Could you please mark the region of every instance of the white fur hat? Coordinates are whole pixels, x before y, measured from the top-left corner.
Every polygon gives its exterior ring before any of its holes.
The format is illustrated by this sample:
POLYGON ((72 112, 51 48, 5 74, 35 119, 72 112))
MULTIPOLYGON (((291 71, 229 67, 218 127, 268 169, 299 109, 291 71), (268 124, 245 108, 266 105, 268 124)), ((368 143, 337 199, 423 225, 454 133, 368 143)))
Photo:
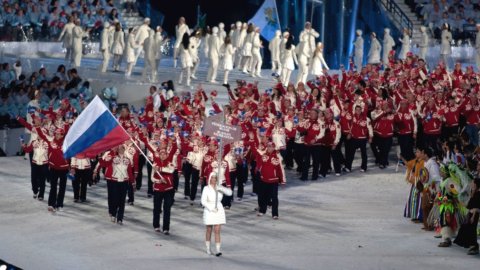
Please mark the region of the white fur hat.
POLYGON ((390 34, 390 29, 389 28, 385 28, 384 31, 386 34, 390 34))
POLYGON ((359 29, 357 29, 356 32, 357 35, 360 36, 363 34, 363 31, 359 29))

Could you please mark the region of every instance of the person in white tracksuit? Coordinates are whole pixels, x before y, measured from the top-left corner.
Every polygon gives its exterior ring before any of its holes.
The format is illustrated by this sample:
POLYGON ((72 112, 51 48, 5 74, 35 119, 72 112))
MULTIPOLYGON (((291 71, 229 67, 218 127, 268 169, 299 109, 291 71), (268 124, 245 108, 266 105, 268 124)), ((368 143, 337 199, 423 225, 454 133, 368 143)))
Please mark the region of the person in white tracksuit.
POLYGON ((63 46, 66 50, 65 60, 69 65, 72 61, 73 41, 73 29, 75 26, 74 17, 70 15, 68 23, 64 26, 60 35, 58 39, 58 41, 63 41, 63 46))
POLYGON ((272 72, 276 73, 280 75, 281 73, 281 57, 280 59, 281 54, 281 50, 280 46, 282 39, 280 30, 276 30, 274 38, 270 41, 269 45, 269 49, 271 56, 271 58, 272 72))
POLYGON ((380 43, 376 37, 376 33, 372 31, 371 36, 371 42, 369 51, 368 55, 368 59, 367 63, 370 64, 379 64, 381 61, 380 57, 381 47, 380 43))
POLYGON ((77 68, 81 66, 82 52, 83 46, 82 41, 84 36, 88 35, 88 31, 84 31, 82 27, 81 26, 80 21, 78 18, 75 22, 75 26, 73 29, 73 37, 72 42, 73 46, 72 51, 73 63, 73 67, 77 68))
POLYGON ((212 33, 208 40, 208 53, 209 67, 207 77, 207 81, 211 83, 216 83, 216 80, 219 62, 220 54, 220 41, 218 35, 218 27, 213 27, 212 29, 212 33))
POLYGON ((125 50, 125 43, 124 32, 119 22, 115 26, 115 31, 114 35, 112 48, 112 52, 114 56, 113 63, 113 68, 115 72, 119 71, 121 58, 125 50))
POLYGON ((420 41, 417 46, 419 47, 419 51, 418 55, 420 59, 426 60, 426 55, 429 44, 429 37, 427 32, 427 28, 425 26, 421 26, 420 29, 421 36, 420 41))
POLYGON ((175 28, 176 38, 176 40, 174 46, 174 68, 176 68, 177 64, 177 60, 180 46, 184 33, 186 33, 190 34, 189 32, 189 28, 184 17, 180 17, 178 23, 175 28))
POLYGON ((185 32, 182 41, 179 51, 180 59, 182 70, 179 77, 178 84, 182 84, 184 75, 186 79, 186 86, 190 86, 191 76, 191 69, 193 66, 192 58, 191 58, 189 50, 190 44, 190 38, 187 32, 185 32))
POLYGON ((225 26, 223 22, 220 22, 218 26, 219 30, 218 35, 220 42, 220 46, 221 48, 227 35, 226 31, 225 30, 225 26))
POLYGON ((221 225, 226 224, 225 211, 221 202, 224 196, 232 196, 232 190, 221 185, 217 180, 217 174, 213 171, 208 177, 207 185, 203 189, 201 197, 201 203, 204 208, 203 217, 203 222, 206 227, 206 235, 205 242, 207 254, 211 254, 210 244, 212 232, 214 230, 216 250, 216 256, 221 256, 221 225))
POLYGON ((319 33, 315 31, 312 27, 310 22, 305 22, 305 28, 300 34, 299 38, 300 42, 297 48, 297 55, 299 66, 296 84, 298 85, 300 82, 305 83, 307 79, 309 72, 309 68, 308 64, 310 61, 314 51, 316 47, 316 43, 315 39, 319 37, 319 33))
POLYGON ((229 73, 233 68, 233 61, 235 54, 235 49, 232 44, 231 41, 230 37, 226 37, 224 43, 222 47, 223 61, 224 79, 223 83, 224 85, 228 84, 228 79, 229 73))
POLYGON ((196 30, 193 35, 190 36, 190 44, 189 49, 190 55, 192 59, 193 67, 191 73, 191 78, 193 79, 197 79, 196 74, 198 68, 200 64, 199 49, 203 40, 201 38, 202 34, 201 30, 196 30))
POLYGON ((100 36, 100 50, 102 54, 103 59, 99 69, 100 69, 100 72, 105 73, 107 70, 108 65, 110 58, 110 42, 109 38, 111 30, 110 28, 110 24, 109 22, 105 22, 102 30, 100 36))
POLYGON ((443 60, 446 67, 447 67, 447 71, 450 64, 450 57, 452 53, 451 43, 452 39, 452 34, 450 31, 450 26, 446 23, 442 26, 441 38, 440 55, 443 60))
POLYGON ((248 24, 247 23, 243 23, 237 40, 234 45, 236 49, 236 54, 235 67, 239 70, 241 71, 243 67, 243 49, 247 35, 248 24))
POLYGON ((253 24, 249 24, 248 28, 247 29, 247 34, 244 41, 243 46, 241 65, 242 65, 242 72, 246 74, 248 73, 248 70, 247 70, 250 66, 251 59, 252 57, 252 53, 253 41, 255 33, 255 28, 253 24))
POLYGON ((385 28, 384 30, 383 45, 382 58, 382 62, 385 67, 388 67, 389 63, 389 57, 388 59, 391 50, 392 50, 395 45, 395 41, 394 40, 390 34, 390 30, 389 28, 385 28))
POLYGON ((132 71, 135 64, 135 50, 140 46, 136 43, 135 39, 136 31, 134 28, 129 28, 129 33, 127 38, 127 42, 125 48, 125 56, 127 64, 125 75, 128 77, 130 76, 132 71))
POLYGON ((134 66, 142 52, 144 52, 146 48, 145 40, 149 37, 151 28, 150 27, 150 18, 145 18, 143 24, 138 28, 136 32, 135 41, 139 46, 136 48, 134 66))
POLYGON ((282 61, 282 65, 283 69, 282 74, 282 82, 286 87, 290 81, 290 77, 293 70, 295 70, 295 64, 299 65, 298 64, 298 61, 295 52, 295 45, 293 45, 293 37, 292 35, 288 35, 288 39, 286 43, 285 44, 285 48, 282 61))
POLYGON ((364 44, 364 41, 362 35, 363 34, 362 30, 358 29, 356 31, 356 39, 354 43, 354 63, 355 67, 359 72, 362 68, 363 64, 364 44))
POLYGON ((252 48, 252 56, 250 68, 250 75, 253 77, 262 77, 261 74, 261 67, 263 63, 262 58, 260 51, 260 50, 263 46, 261 41, 260 38, 260 28, 256 27, 253 37, 252 48))
POLYGON ((156 71, 158 75, 158 70, 160 66, 160 62, 162 57, 162 53, 161 49, 164 44, 168 39, 163 37, 163 30, 161 26, 157 26, 155 33, 155 55, 157 71, 156 71))
POLYGON ((315 76, 315 77, 322 76, 324 75, 323 70, 329 70, 329 68, 324 59, 323 55, 323 51, 324 45, 320 42, 319 42, 313 54, 313 56, 310 63, 311 74, 315 76))
POLYGON ((156 70, 157 70, 156 63, 156 56, 155 35, 155 31, 152 29, 150 29, 149 37, 145 40, 144 45, 144 56, 145 54, 144 61, 144 68, 142 74, 143 81, 144 80, 146 80, 149 72, 150 72, 151 78, 152 81, 156 81, 156 75, 157 77, 156 70))
POLYGON ((234 57, 234 66, 237 66, 237 61, 238 57, 237 56, 238 52, 240 49, 240 42, 242 27, 242 22, 238 21, 237 21, 234 28, 232 28, 230 37, 232 42, 232 46, 233 46, 236 52, 236 54, 234 57))
POLYGON ((401 39, 399 39, 402 45, 401 48, 398 58, 402 60, 405 60, 407 57, 407 55, 410 51, 410 38, 408 29, 404 29, 403 31, 403 35, 401 39))

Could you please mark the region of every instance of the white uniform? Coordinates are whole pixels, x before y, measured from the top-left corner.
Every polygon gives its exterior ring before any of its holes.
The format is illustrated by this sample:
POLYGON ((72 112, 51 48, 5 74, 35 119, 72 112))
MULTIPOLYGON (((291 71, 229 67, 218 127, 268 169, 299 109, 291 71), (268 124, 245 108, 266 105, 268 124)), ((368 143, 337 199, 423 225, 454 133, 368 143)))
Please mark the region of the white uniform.
POLYGON ((424 59, 425 61, 428 46, 429 44, 429 37, 426 31, 422 31, 420 41, 418 45, 419 49, 419 54, 418 54, 420 59, 424 59))
POLYGON ((124 33, 121 29, 120 31, 115 31, 114 35, 112 48, 112 52, 114 55, 113 67, 115 71, 118 71, 120 66, 120 60, 125 50, 125 42, 124 33))
POLYGON ((394 40, 390 34, 390 30, 389 29, 385 29, 383 41, 383 46, 382 61, 385 67, 389 65, 389 61, 388 57, 390 52, 393 48, 395 45, 395 44, 394 40))
POLYGON ((157 31, 155 34, 155 49, 156 55, 155 55, 157 71, 158 73, 158 68, 159 68, 162 55, 161 48, 164 43, 162 32, 157 31))
POLYGON ((398 58, 403 60, 406 59, 407 55, 410 50, 410 38, 408 34, 404 34, 401 40, 400 41, 402 44, 399 56, 398 57, 398 58))
MULTIPOLYGON (((314 53, 316 47, 316 43, 315 39, 319 37, 319 33, 317 32, 312 28, 308 29, 305 29, 301 32, 299 36, 300 40, 304 40, 305 44, 303 51, 308 57, 309 58, 313 55, 313 51, 314 53)), ((300 58, 299 61, 300 63, 300 58)))
POLYGON ((85 33, 81 26, 78 25, 73 28, 73 46, 72 51, 73 63, 73 67, 80 67, 82 56, 82 48, 83 48, 82 44, 82 40, 85 34, 85 33))
POLYGON ((176 67, 176 61, 178 56, 179 50, 183 36, 186 33, 190 34, 188 25, 184 24, 178 25, 176 25, 175 30, 176 36, 176 40, 174 46, 174 67, 176 67))
POLYGON ((189 50, 189 48, 184 48, 183 44, 182 44, 179 49, 180 58, 182 70, 180 74, 179 81, 177 83, 182 84, 183 77, 185 74, 186 78, 186 85, 190 87, 190 78, 191 74, 190 73, 193 66, 193 64, 191 56, 189 50))
MULTIPOLYGON (((232 44, 235 50, 237 55, 240 50, 241 46, 241 37, 242 25, 239 21, 236 26, 235 30, 232 31, 231 36, 230 34, 232 44)), ((239 65, 237 64, 239 60, 238 56, 234 56, 234 66, 235 66, 239 65)))
POLYGON ((282 81, 284 85, 288 85, 290 78, 291 73, 295 68, 295 64, 299 65, 298 64, 298 61, 295 52, 295 47, 293 44, 290 50, 285 49, 284 52, 282 64, 283 68, 282 75, 282 81))
POLYGON ((280 74, 281 72, 281 50, 280 46, 282 38, 281 36, 281 32, 277 31, 274 38, 270 41, 269 46, 269 50, 271 55, 272 67, 272 71, 277 73, 280 74))
POLYGON ((358 35, 354 43, 354 48, 355 46, 354 53, 354 64, 357 70, 361 70, 361 69, 363 65, 364 44, 364 41, 361 35, 358 35))
POLYGON ((441 41, 440 54, 442 57, 446 67, 448 68, 449 64, 448 61, 449 63, 450 56, 452 52, 451 43, 452 39, 452 35, 451 32, 445 29, 445 30, 442 31, 441 36, 441 41))
POLYGON ((135 41, 135 36, 133 33, 129 33, 127 40, 127 43, 125 49, 125 56, 127 63, 126 76, 130 76, 134 65, 135 63, 135 49, 139 47, 138 46, 135 41))
POLYGON ((247 30, 242 28, 240 32, 239 36, 236 43, 234 45, 236 48, 236 56, 237 60, 236 61, 236 67, 240 70, 242 69, 243 55, 243 46, 244 46, 247 35, 246 31, 247 30))
POLYGON ((135 41, 139 46, 135 49, 137 49, 135 55, 135 59, 134 63, 136 63, 140 55, 146 48, 145 40, 149 37, 151 28, 146 24, 142 24, 138 29, 136 34, 135 37, 135 41))
POLYGON ((258 76, 256 77, 261 77, 261 68, 263 61, 262 62, 262 57, 260 53, 260 49, 262 45, 260 39, 260 34, 256 32, 255 32, 253 36, 252 47, 252 56, 250 68, 250 73, 253 77, 258 76))
POLYGON ((191 77, 196 80, 196 76, 195 75, 198 68, 200 64, 200 60, 199 49, 201 45, 202 41, 201 39, 195 36, 191 36, 193 37, 190 37, 190 45, 189 50, 193 65, 191 73, 191 77))
POLYGON ((221 186, 217 187, 218 192, 218 196, 216 195, 217 191, 210 185, 206 185, 202 191, 201 202, 202 206, 204 206, 203 219, 204 225, 218 225, 225 224, 226 222, 225 212, 223 206, 221 202, 223 197, 223 195, 230 196, 232 195, 232 190, 228 188, 221 186), (217 207, 215 210, 215 203, 217 207), (217 200, 217 203, 214 201, 217 200))
MULTIPOLYGON (((307 35, 303 34, 305 35, 300 35, 300 42, 298 45, 296 50, 298 62, 298 73, 296 83, 297 86, 300 82, 305 83, 309 72, 309 69, 308 64, 310 61, 311 56, 313 51, 312 51, 310 47, 311 45, 307 38, 307 35)), ((315 44, 314 47, 315 49, 315 44)))
POLYGON ((108 27, 104 27, 104 28, 101 33, 100 44, 100 49, 102 53, 102 57, 103 57, 102 63, 100 66, 100 72, 104 72, 103 73, 107 71, 108 64, 110 57, 110 46, 111 48, 110 39, 110 34, 111 30, 109 24, 108 27))
POLYGON ((59 37, 59 40, 63 40, 63 46, 66 50, 65 60, 70 63, 72 60, 73 39, 73 29, 76 25, 72 22, 66 23, 59 37))
POLYGON ((142 74, 142 76, 145 80, 146 78, 149 70, 151 73, 151 77, 152 81, 156 81, 156 56, 155 35, 155 31, 152 29, 150 29, 149 37, 144 41, 144 51, 145 55, 144 60, 144 68, 142 74))
POLYGON ((323 55, 323 51, 318 51, 320 52, 315 52, 310 64, 311 68, 311 74, 315 76, 322 76, 323 74, 323 70, 324 68, 328 70, 329 70, 329 68, 324 59, 323 55))
POLYGON ((233 69, 233 62, 235 54, 235 49, 232 44, 227 44, 225 47, 225 43, 222 49, 223 51, 223 68, 225 73, 224 74, 224 84, 227 84, 228 82, 228 76, 229 72, 233 69))
POLYGON ((220 54, 220 41, 218 35, 218 30, 215 26, 213 29, 212 35, 209 37, 208 42, 208 53, 209 67, 207 77, 207 81, 211 82, 215 82, 216 80, 220 54))
POLYGON ((370 49, 368 55, 368 63, 371 64, 379 64, 381 60, 380 59, 381 46, 378 40, 377 40, 375 36, 371 41, 371 44, 370 49))
POLYGON ((252 32, 246 35, 243 46, 242 55, 242 62, 243 66, 242 71, 243 73, 247 73, 247 69, 250 65, 252 54, 253 40, 254 36, 254 32, 252 32))

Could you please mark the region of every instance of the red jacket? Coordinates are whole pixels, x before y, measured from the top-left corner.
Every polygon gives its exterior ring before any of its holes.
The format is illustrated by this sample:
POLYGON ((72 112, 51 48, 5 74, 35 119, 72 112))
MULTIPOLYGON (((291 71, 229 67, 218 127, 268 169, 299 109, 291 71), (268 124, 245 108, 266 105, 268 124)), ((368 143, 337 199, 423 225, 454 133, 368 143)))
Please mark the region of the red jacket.
POLYGON ((436 109, 432 109, 426 108, 424 110, 424 115, 422 120, 423 130, 425 134, 430 135, 439 135, 441 132, 442 123, 441 121, 441 117, 438 113, 436 109))
POLYGON ((106 168, 105 173, 105 179, 109 181, 123 182, 127 182, 134 183, 133 170, 132 161, 126 155, 120 156, 115 151, 110 151, 105 153, 99 161, 99 164, 96 169, 96 173, 98 173, 98 170, 103 167, 106 168))
POLYGON ((69 168, 69 161, 65 159, 64 158, 64 154, 62 150, 63 140, 58 140, 54 139, 53 141, 49 141, 43 132, 40 128, 36 128, 36 131, 40 138, 42 138, 48 145, 48 160, 49 166, 51 169, 63 171, 67 171, 69 168))
POLYGON ((472 105, 469 101, 465 106, 464 114, 467 119, 466 120, 467 124, 471 125, 475 125, 480 123, 480 104, 475 105, 477 106, 472 106, 472 105))
POLYGON ((443 114, 445 121, 445 126, 448 127, 455 127, 459 125, 460 109, 461 108, 457 105, 452 106, 454 107, 449 106, 445 106, 443 114))
POLYGON ((304 139, 305 145, 317 145, 319 144, 318 139, 319 136, 323 137, 321 123, 317 120, 309 120, 311 119, 304 121, 300 122, 300 123, 297 128, 297 132, 304 133, 304 139))
POLYGON ((381 114, 377 114, 374 121, 373 130, 376 135, 382 138, 388 138, 393 136, 394 119, 395 117, 393 113, 387 114, 383 111, 379 113, 381 114))
POLYGON ((407 109, 406 111, 398 111, 395 115, 395 122, 398 129, 398 134, 401 135, 410 135, 417 132, 416 127, 416 120, 413 115, 411 111, 407 109))
POLYGON ((367 139, 372 137, 373 136, 372 131, 372 129, 369 118, 365 115, 364 114, 360 115, 354 115, 350 124, 351 128, 351 133, 352 138, 357 139, 367 139))
POLYGON ((285 184, 286 182, 285 176, 283 170, 281 159, 276 151, 269 154, 267 152, 263 153, 263 154, 257 151, 256 154, 256 171, 260 173, 262 182, 268 183, 272 184, 273 183, 285 184))
POLYGON ((324 123, 325 135, 319 140, 319 144, 322 145, 326 146, 333 147, 337 145, 340 139, 341 135, 341 128, 338 122, 333 120, 332 121, 328 121, 324 123))

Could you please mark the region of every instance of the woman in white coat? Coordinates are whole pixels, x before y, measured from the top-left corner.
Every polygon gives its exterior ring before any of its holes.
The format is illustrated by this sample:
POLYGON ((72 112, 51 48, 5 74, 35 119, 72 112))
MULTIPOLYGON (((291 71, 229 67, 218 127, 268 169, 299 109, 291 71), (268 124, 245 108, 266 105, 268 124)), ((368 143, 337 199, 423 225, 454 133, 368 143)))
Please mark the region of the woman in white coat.
POLYGON ((280 59, 281 51, 280 46, 282 39, 280 30, 275 31, 275 37, 270 41, 269 45, 269 49, 271 56, 272 73, 273 72, 279 74, 281 74, 281 57, 280 59))
POLYGON ((295 45, 293 45, 293 36, 289 34, 287 42, 285 44, 285 49, 283 55, 282 64, 283 68, 282 75, 282 83, 286 86, 288 85, 292 71, 295 70, 295 64, 298 65, 298 62, 295 51, 295 45))
POLYGON ((242 58, 242 72, 246 74, 247 72, 248 74, 247 68, 249 68, 252 57, 252 50, 254 37, 255 31, 253 24, 248 25, 247 34, 245 41, 243 45, 242 58))
POLYGON ((72 41, 73 47, 72 49, 73 67, 80 67, 82 56, 82 52, 83 46, 82 41, 84 36, 88 35, 88 31, 84 31, 80 24, 80 20, 78 18, 75 22, 75 26, 73 29, 73 37, 72 41))
POLYGON ((135 42, 136 29, 130 27, 125 50, 125 56, 127 64, 127 67, 125 75, 128 77, 131 75, 132 70, 135 63, 136 56, 135 55, 135 50, 140 46, 135 42))
POLYGON ((206 226, 206 239, 205 241, 207 254, 211 254, 210 243, 212 231, 213 230, 215 235, 216 251, 216 256, 221 256, 221 240, 220 235, 221 229, 221 225, 226 223, 225 211, 221 202, 223 197, 223 195, 230 196, 232 195, 232 190, 228 188, 224 187, 217 182, 217 174, 214 172, 209 175, 207 183, 209 184, 203 188, 201 199, 201 203, 204 208, 203 221, 206 226))
POLYGON ((368 64, 379 64, 381 61, 380 57, 381 47, 380 43, 376 37, 376 33, 372 32, 371 35, 371 40, 370 49, 368 55, 368 64))
POLYGON ((261 77, 261 75, 262 57, 260 51, 261 48, 263 47, 260 38, 260 28, 256 27, 253 35, 252 50, 252 57, 250 67, 250 75, 253 77, 261 77))
POLYGON ((190 83, 191 69, 193 66, 192 58, 191 58, 189 50, 190 44, 190 38, 188 34, 189 33, 184 33, 181 44, 179 48, 180 59, 182 70, 179 77, 178 83, 182 85, 183 79, 184 74, 186 78, 186 86, 190 86, 190 83))
POLYGON ((177 59, 179 52, 179 48, 180 50, 181 43, 184 33, 190 34, 189 33, 189 28, 184 17, 180 17, 178 23, 178 24, 175 28, 176 37, 176 41, 174 45, 174 68, 176 68, 177 64, 177 59))
POLYGON ((446 23, 442 26, 441 41, 440 54, 443 61, 448 70, 449 65, 450 57, 452 53, 451 43, 452 39, 452 35, 450 31, 450 26, 446 23))
POLYGON ((219 31, 218 27, 213 27, 212 29, 212 33, 208 40, 208 53, 209 67, 207 75, 207 81, 211 83, 216 83, 217 73, 219 64, 220 52, 220 44, 221 44, 220 40, 218 36, 218 31, 219 31))
POLYGON ((324 69, 329 70, 329 68, 324 59, 323 54, 323 44, 319 41, 311 59, 310 68, 311 66, 311 74, 317 77, 319 76, 323 76, 323 71, 324 69))
POLYGON ((394 40, 390 34, 390 30, 389 28, 385 28, 384 30, 383 45, 382 60, 384 67, 388 67, 389 63, 389 57, 388 59, 391 50, 392 50, 395 45, 395 41, 394 40))
POLYGON ((421 36, 420 41, 417 46, 419 47, 419 53, 418 55, 420 59, 426 60, 426 55, 429 43, 429 37, 427 32, 427 28, 425 26, 421 26, 420 28, 421 36))
POLYGON ((232 44, 230 37, 227 36, 222 47, 223 59, 224 79, 223 85, 224 83, 224 85, 228 84, 228 79, 229 73, 233 68, 233 62, 235 53, 235 49, 232 44))
POLYGON ((407 57, 407 55, 410 51, 410 38, 408 29, 405 28, 403 31, 403 37, 400 39, 401 45, 402 43, 401 48, 398 58, 402 60, 405 60, 407 57))
POLYGON ((115 31, 113 41, 112 52, 114 56, 113 63, 113 68, 115 72, 119 71, 120 65, 120 61, 125 49, 125 42, 124 33, 120 23, 115 24, 115 31))

